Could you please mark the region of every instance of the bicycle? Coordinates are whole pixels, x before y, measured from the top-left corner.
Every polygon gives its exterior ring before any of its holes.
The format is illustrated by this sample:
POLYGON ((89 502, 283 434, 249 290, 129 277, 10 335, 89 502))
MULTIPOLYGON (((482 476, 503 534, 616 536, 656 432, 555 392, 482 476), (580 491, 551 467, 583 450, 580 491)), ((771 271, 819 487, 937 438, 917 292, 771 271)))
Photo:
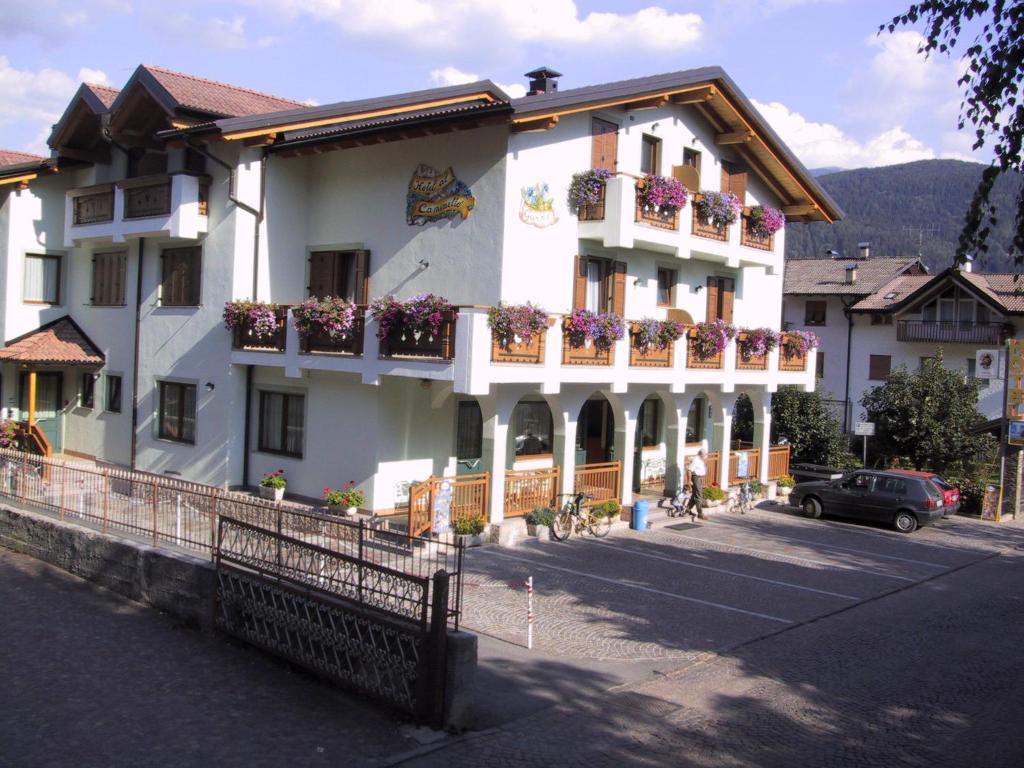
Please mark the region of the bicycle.
POLYGON ((734 512, 739 511, 740 514, 745 514, 745 512, 753 507, 754 497, 749 482, 742 482, 736 494, 730 494, 730 500, 729 511, 734 512))
POLYGON ((595 497, 583 493, 563 494, 570 497, 556 515, 551 528, 551 536, 558 541, 565 541, 575 532, 587 531, 596 537, 604 537, 611 529, 612 521, 608 516, 596 514, 589 506, 585 506, 585 502, 591 500, 595 497))

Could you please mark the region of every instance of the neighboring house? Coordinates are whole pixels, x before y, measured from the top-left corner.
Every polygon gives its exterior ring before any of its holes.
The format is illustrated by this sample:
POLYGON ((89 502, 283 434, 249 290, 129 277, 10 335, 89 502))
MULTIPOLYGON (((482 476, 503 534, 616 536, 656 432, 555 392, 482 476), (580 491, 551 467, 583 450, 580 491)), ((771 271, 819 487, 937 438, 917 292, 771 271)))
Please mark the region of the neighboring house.
MULTIPOLYGON (((1000 352, 1008 338, 1018 337, 1024 327, 1024 292, 1013 274, 981 274, 953 268, 936 275, 921 274, 917 260, 879 259, 890 264, 872 275, 872 292, 845 301, 848 311, 838 306, 834 326, 816 324, 821 318, 813 298, 802 292, 805 287, 799 278, 791 284, 789 278, 798 262, 788 264, 784 320, 794 327, 806 328, 822 334, 825 370, 821 385, 826 392, 845 391, 841 387, 849 376, 849 398, 852 404, 850 420, 856 420, 862 412, 860 401, 867 390, 882 383, 891 371, 901 366, 914 371, 940 347, 947 368, 962 370, 967 378, 978 378, 978 354, 990 350, 994 379, 979 379, 979 410, 988 420, 1000 419, 1003 407, 1003 371, 1000 352), (898 269, 898 273, 879 283, 879 273, 898 269)), ((868 263, 857 261, 858 285, 868 263)), ((845 271, 845 262, 837 264, 845 271)))
POLYGON ((812 330, 821 341, 816 360, 816 374, 819 388, 825 398, 831 401, 844 429, 852 430, 852 420, 857 417, 863 379, 848 363, 854 359, 848 352, 867 338, 880 345, 875 351, 883 354, 890 346, 884 329, 878 333, 866 330, 869 326, 890 323, 892 318, 857 316, 850 309, 873 294, 890 281, 899 276, 927 275, 927 271, 919 258, 871 258, 868 244, 863 244, 860 253, 854 258, 793 259, 786 262, 782 321, 784 329, 812 330))
POLYGON ((120 93, 83 85, 49 139, 55 158, 0 167, 0 255, 7 280, 1 357, 3 403, 24 419, 29 381, 35 381, 36 411, 58 449, 217 485, 253 484, 265 472, 284 469, 292 492, 309 496, 353 480, 368 492, 367 507, 383 512, 408 505, 410 484, 430 476, 484 474, 491 521, 527 511, 531 483, 560 469, 559 490, 604 483, 607 462, 618 462, 616 495, 627 505, 639 480, 667 475, 701 444, 718 453, 715 480, 726 485, 735 474, 731 418, 737 397, 749 395, 755 410, 754 475, 764 480, 777 473, 769 443, 771 394, 781 384, 813 388, 814 352, 799 360, 738 360, 734 341, 718 359, 699 360, 683 338, 660 356, 636 349, 628 334, 607 353, 571 343, 559 320, 576 308, 618 312, 629 321, 669 317, 688 323, 719 317, 742 328, 769 325, 781 315, 784 231, 757 240, 742 221, 720 229, 697 220, 689 206, 673 218, 641 211, 634 182, 646 172, 682 177, 694 191, 733 191, 746 206, 771 205, 793 220, 836 220, 842 213, 766 124, 722 70, 709 68, 563 91, 550 69, 531 72, 531 95, 513 100, 489 81, 313 107, 160 69, 140 66, 120 93), (371 299, 391 294, 404 298, 430 292, 458 306, 457 317, 445 318, 439 338, 377 340, 378 325, 363 309, 371 299), (340 341, 299 338, 286 309, 309 296, 337 295, 358 304, 357 334, 340 341), (494 343, 486 321, 488 306, 527 301, 543 306, 558 319, 535 346, 510 355, 494 343), (256 298, 282 307, 280 332, 267 342, 228 333, 220 318, 226 301, 256 298), (565 208, 571 174, 594 167, 611 171, 601 202, 576 215, 565 208), (65 360, 52 353, 57 341, 74 349, 65 360))

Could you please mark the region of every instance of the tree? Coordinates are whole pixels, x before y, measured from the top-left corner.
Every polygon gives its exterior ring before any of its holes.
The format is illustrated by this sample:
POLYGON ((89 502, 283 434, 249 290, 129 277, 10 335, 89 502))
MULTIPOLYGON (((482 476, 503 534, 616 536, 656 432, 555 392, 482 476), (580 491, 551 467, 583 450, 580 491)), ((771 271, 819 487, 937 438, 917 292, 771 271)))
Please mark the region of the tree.
POLYGON ((856 465, 856 460, 849 454, 837 420, 831 415, 819 391, 805 392, 793 386, 783 386, 772 397, 772 437, 774 443, 784 439, 790 444, 794 461, 823 465, 843 469, 856 465))
MULTIPOLYGON (((968 255, 987 252, 990 229, 997 224, 997 208, 989 201, 993 185, 998 175, 1021 170, 1024 129, 1024 107, 1019 98, 1020 85, 1024 74, 1024 4, 1019 0, 926 0, 911 5, 907 11, 879 27, 879 33, 922 22, 926 27, 925 40, 919 51, 927 57, 934 52, 950 55, 956 49, 965 26, 980 23, 981 29, 961 57, 967 67, 958 81, 964 92, 958 124, 961 131, 970 123, 976 136, 973 147, 976 151, 992 140, 994 161, 983 173, 967 211, 955 258, 955 264, 962 264, 968 255)), ((1014 238, 1010 251, 1017 263, 1024 261, 1024 184, 1017 191, 1014 238)))
POLYGON ((978 384, 965 378, 963 371, 946 369, 940 348, 934 357, 926 359, 919 370, 911 373, 902 367, 891 373, 884 383, 868 391, 861 402, 867 414, 867 419, 877 425, 872 447, 874 454, 888 467, 894 460, 907 461, 916 469, 927 469, 943 474, 973 476, 986 455, 990 454, 994 442, 989 435, 971 431, 985 421, 977 410, 978 384))

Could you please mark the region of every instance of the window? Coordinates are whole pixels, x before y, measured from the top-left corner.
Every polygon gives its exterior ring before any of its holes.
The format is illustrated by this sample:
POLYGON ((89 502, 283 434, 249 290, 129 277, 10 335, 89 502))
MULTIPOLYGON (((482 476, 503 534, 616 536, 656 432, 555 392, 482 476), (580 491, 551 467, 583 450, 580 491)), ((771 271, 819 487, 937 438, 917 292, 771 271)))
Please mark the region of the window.
POLYGON ((303 453, 304 431, 304 395, 262 391, 260 397, 259 430, 258 449, 265 452, 276 453, 301 458, 303 453))
POLYGON ((201 252, 199 247, 165 249, 161 254, 162 262, 162 276, 160 294, 160 301, 163 306, 183 306, 192 307, 200 305, 201 267, 201 252))
POLYGON ((954 299, 940 299, 938 303, 939 313, 939 318, 940 322, 954 322, 955 320, 956 303, 954 299))
POLYGON ((458 402, 456 433, 456 460, 468 460, 477 459, 482 456, 482 414, 478 403, 474 401, 462 401, 458 402))
POLYGON ((707 280, 707 321, 721 319, 728 323, 732 323, 735 286, 735 282, 733 278, 713 276, 709 276, 707 280))
POLYGON ((827 317, 827 302, 823 300, 807 300, 805 307, 805 319, 804 324, 810 326, 825 326, 827 317))
POLYGON ((641 405, 638 422, 639 442, 641 448, 656 447, 659 443, 660 401, 654 398, 648 398, 641 405))
POLYGON ((658 174, 660 170, 661 146, 661 140, 656 137, 644 134, 642 137, 641 158, 640 168, 642 173, 649 174, 658 174))
POLYGON ((122 252, 111 253, 98 253, 93 256, 92 301, 93 306, 125 306, 126 253, 122 252))
POLYGON ((605 259, 590 258, 586 260, 586 283, 585 308, 597 312, 606 312, 610 310, 610 303, 613 287, 611 283, 611 262, 605 259))
POLYGON ((961 325, 971 325, 974 321, 974 308, 975 304, 972 300, 964 299, 960 299, 958 303, 957 311, 958 315, 958 320, 961 325))
POLYGON ((158 436, 162 439, 194 444, 195 440, 196 405, 196 385, 165 381, 159 383, 158 436))
POLYGON ((891 369, 891 355, 870 355, 869 362, 869 380, 881 381, 887 378, 891 369))
POLYGON ((512 427, 514 432, 515 448, 515 456, 524 457, 550 454, 552 450, 553 423, 550 410, 547 403, 526 401, 518 404, 514 410, 512 427))
POLYGON ((849 483, 850 488, 862 490, 870 490, 875 479, 873 475, 865 474, 855 474, 849 483))
POLYGON ((119 375, 107 375, 105 382, 105 411, 115 413, 120 413, 122 406, 122 377, 119 375))
POLYGON ((699 442, 703 439, 704 429, 704 416, 706 409, 706 404, 703 398, 697 398, 692 403, 687 417, 686 436, 686 443, 693 443, 699 442))
POLYGON ((815 371, 816 378, 823 378, 825 370, 825 354, 822 350, 818 349, 816 356, 816 373, 815 371))
POLYGON ((701 154, 699 151, 688 148, 684 148, 683 153, 683 164, 695 168, 699 173, 701 165, 701 154))
POLYGON ((24 301, 28 303, 37 303, 57 305, 61 303, 61 280, 62 260, 60 256, 35 254, 26 254, 25 261, 24 284, 24 301))
POLYGON ((895 495, 906 495, 907 491, 907 485, 905 480, 899 478, 885 477, 881 477, 875 488, 876 492, 895 495))
POLYGON ((988 324, 992 322, 991 315, 991 311, 989 307, 981 304, 978 304, 976 308, 976 323, 984 325, 988 324))
POLYGON ((657 273, 657 305, 671 307, 674 305, 676 279, 676 271, 671 269, 663 268, 658 268, 657 273))
POLYGON ((369 251, 355 250, 351 251, 320 251, 311 253, 309 260, 310 267, 308 291, 310 296, 322 297, 333 296, 359 304, 367 304, 367 279, 369 263, 369 251))
POLYGON ((79 396, 79 407, 92 409, 94 406, 95 396, 94 398, 96 375, 91 373, 84 373, 81 377, 79 396))
POLYGON ((936 303, 932 303, 922 308, 922 321, 926 323, 934 323, 936 320, 936 303))

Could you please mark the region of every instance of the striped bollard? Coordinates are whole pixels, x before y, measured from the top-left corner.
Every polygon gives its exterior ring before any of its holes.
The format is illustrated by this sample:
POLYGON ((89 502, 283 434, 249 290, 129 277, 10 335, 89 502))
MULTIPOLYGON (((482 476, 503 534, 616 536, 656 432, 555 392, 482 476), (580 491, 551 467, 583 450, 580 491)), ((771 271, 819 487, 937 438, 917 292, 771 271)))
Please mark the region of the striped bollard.
POLYGON ((532 650, 533 642, 533 624, 534 620, 533 607, 533 579, 530 575, 527 579, 527 589, 528 603, 527 620, 528 624, 527 631, 527 648, 532 650))

